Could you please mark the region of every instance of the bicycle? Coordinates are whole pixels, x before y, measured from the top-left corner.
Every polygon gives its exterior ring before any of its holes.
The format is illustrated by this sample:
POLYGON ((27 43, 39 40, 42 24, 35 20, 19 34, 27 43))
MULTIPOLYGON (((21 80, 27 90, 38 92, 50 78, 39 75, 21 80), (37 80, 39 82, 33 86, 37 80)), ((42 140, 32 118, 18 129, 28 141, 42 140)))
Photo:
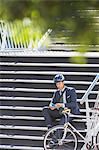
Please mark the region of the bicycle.
POLYGON ((70 113, 70 109, 66 109, 62 112, 65 117, 67 117, 67 115, 71 117, 75 117, 80 118, 78 117, 86 118, 87 130, 87 131, 85 138, 71 123, 67 122, 66 121, 64 125, 59 125, 55 126, 48 130, 46 134, 45 133, 44 142, 44 149, 47 150, 52 150, 50 149, 57 150, 77 150, 77 138, 76 134, 80 136, 83 140, 84 144, 81 149, 82 150, 99 150, 99 92, 97 98, 98 99, 96 103, 95 104, 94 108, 89 108, 88 97, 88 96, 90 92, 96 84, 99 78, 99 73, 95 78, 92 83, 89 87, 82 99, 81 103, 83 103, 85 100, 86 106, 86 116, 78 115, 74 115, 70 113), (54 145, 50 143, 50 142, 54 140, 52 139, 56 140, 55 144, 54 145), (90 114, 91 112, 91 116, 90 114))

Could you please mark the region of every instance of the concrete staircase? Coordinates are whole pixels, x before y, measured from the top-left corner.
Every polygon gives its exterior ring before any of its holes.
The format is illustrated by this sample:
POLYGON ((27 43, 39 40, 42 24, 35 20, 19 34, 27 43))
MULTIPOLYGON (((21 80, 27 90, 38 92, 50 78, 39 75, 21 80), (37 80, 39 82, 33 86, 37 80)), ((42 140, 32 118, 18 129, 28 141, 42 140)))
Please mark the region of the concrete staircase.
MULTIPOLYGON (((93 54, 91 53, 85 54, 88 60, 88 64, 76 64, 70 63, 70 56, 75 55, 75 52, 42 52, 38 54, 37 52, 29 53, 24 55, 13 52, 12 53, 8 52, 9 53, 1 53, 0 64, 0 150, 6 149, 29 150, 43 150, 43 135, 47 130, 42 113, 42 108, 46 105, 48 105, 55 90, 55 86, 52 80, 55 74, 59 73, 59 72, 63 73, 66 78, 65 82, 67 86, 76 87, 78 105, 79 104, 81 113, 85 115, 86 110, 84 104, 81 106, 79 103, 87 88, 91 83, 94 78, 99 71, 99 58, 98 53, 93 52, 93 54)), ((81 119, 75 119, 73 123, 76 128, 85 135, 86 131, 86 119, 79 118, 81 119)), ((94 89, 90 94, 89 98, 90 106, 93 106, 96 97, 99 84, 99 82, 94 89)), ((80 149, 83 144, 83 140, 78 137, 78 150, 80 149)))

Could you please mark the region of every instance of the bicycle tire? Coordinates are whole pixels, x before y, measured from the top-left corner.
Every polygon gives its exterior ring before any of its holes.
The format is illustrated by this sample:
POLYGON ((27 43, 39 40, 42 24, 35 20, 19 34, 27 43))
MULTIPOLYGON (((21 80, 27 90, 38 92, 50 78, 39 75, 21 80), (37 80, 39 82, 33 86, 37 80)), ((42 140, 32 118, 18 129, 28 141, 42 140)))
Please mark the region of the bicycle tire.
MULTIPOLYGON (((67 128, 64 128, 64 126, 63 125, 58 125, 53 127, 47 131, 44 138, 44 150, 49 150, 49 149, 52 149, 50 147, 48 148, 47 141, 49 138, 50 137, 50 134, 53 134, 53 132, 55 132, 55 131, 59 131, 60 129, 63 130, 65 132, 66 129, 66 133, 68 134, 65 136, 65 142, 64 143, 65 144, 65 150, 68 150, 68 147, 70 147, 70 145, 67 145, 67 144, 71 144, 71 143, 69 143, 69 141, 71 142, 70 140, 66 139, 66 137, 69 137, 69 136, 67 136, 70 133, 70 136, 72 136, 75 139, 72 141, 72 146, 71 146, 71 150, 77 150, 77 138, 74 132, 70 129, 68 127, 67 128), (66 140, 68 141, 68 143, 66 143, 66 140), (73 144, 73 141, 74 141, 74 144, 73 144), (66 148, 67 147, 67 149, 66 148)), ((62 150, 62 147, 61 150, 62 150)), ((55 150, 55 148, 54 149, 55 150)), ((57 149, 58 150, 58 148, 57 149)), ((64 135, 64 134, 63 134, 64 135)), ((61 139, 60 139, 61 140, 61 139)), ((58 145, 57 145, 58 146, 58 145)))

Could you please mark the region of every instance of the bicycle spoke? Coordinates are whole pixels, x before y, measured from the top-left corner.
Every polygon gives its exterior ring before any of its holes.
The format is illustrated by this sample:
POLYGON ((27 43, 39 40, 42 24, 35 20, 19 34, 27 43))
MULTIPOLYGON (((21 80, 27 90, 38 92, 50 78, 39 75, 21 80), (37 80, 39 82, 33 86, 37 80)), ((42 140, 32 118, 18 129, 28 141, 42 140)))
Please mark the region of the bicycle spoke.
POLYGON ((73 150, 73 147, 70 145, 63 145, 59 146, 61 145, 57 145, 55 146, 54 146, 53 150, 73 150))
POLYGON ((46 150, 51 150, 49 149, 54 150, 76 150, 77 146, 77 140, 75 134, 71 131, 73 130, 67 129, 66 134, 66 136, 64 136, 64 127, 62 126, 57 127, 57 125, 55 129, 54 127, 51 132, 51 129, 50 131, 47 135, 45 139, 47 140, 44 141, 45 143, 46 150), (64 137, 65 139, 62 138, 64 137))
POLYGON ((68 149, 66 150, 70 149, 71 150, 73 149, 73 146, 67 144, 63 146, 66 146, 64 147, 68 149))
POLYGON ((73 139, 65 139, 64 142, 66 143, 75 142, 75 140, 73 139))
POLYGON ((67 136, 65 137, 69 138, 72 134, 71 133, 67 136))

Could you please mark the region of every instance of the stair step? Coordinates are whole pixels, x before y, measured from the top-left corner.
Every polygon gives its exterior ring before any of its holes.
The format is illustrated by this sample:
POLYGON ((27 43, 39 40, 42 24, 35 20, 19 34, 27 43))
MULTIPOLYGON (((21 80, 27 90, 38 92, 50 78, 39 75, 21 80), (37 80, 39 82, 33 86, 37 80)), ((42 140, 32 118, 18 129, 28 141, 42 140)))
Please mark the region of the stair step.
POLYGON ((63 74, 64 75, 79 75, 77 76, 81 75, 84 76, 82 75, 87 76, 95 76, 99 73, 97 72, 66 72, 60 71, 62 72, 56 71, 0 71, 0 74, 30 74, 28 75, 32 74, 36 74, 37 76, 37 74, 44 75, 55 75, 59 73, 63 74))
MULTIPOLYGON (((82 57, 82 53, 76 52, 66 52, 56 51, 58 50, 54 51, 39 51, 27 50, 25 49, 20 51, 15 49, 14 51, 10 50, 6 50, 8 49, 4 50, 0 52, 0 56, 9 56, 7 57, 11 56, 16 57, 14 56, 23 57, 32 57, 30 56, 35 57, 71 57, 80 56, 81 55, 82 57)), ((83 54, 83 56, 91 58, 95 58, 99 57, 99 53, 97 52, 87 52, 83 54)))
MULTIPOLYGON (((99 53, 88 53, 84 54, 87 59, 88 63, 86 64, 76 64, 70 63, 70 56, 74 57, 80 54, 73 52, 57 52, 57 53, 53 51, 49 52, 35 52, 30 51, 27 55, 25 50, 12 52, 10 50, 5 52, 0 53, 1 57, 0 64, 1 68, 0 75, 0 81, 1 85, 0 90, 1 90, 0 95, 0 104, 1 102, 0 111, 0 130, 1 128, 0 134, 0 138, 2 141, 2 145, 0 145, 0 149, 20 149, 18 150, 24 149, 31 150, 29 149, 39 150, 43 150, 43 135, 47 130, 42 112, 42 108, 47 105, 51 101, 52 93, 56 90, 54 86, 53 80, 53 76, 58 73, 62 73, 66 77, 67 81, 65 81, 66 84, 76 88, 77 96, 77 101, 80 107, 80 111, 84 114, 75 118, 72 123, 75 128, 81 133, 85 136, 86 132, 86 116, 86 112, 85 105, 80 105, 79 101, 80 102, 84 93, 93 80, 96 75, 99 71, 99 53)), ((89 100, 90 107, 97 100, 95 99, 97 92, 99 81, 94 89, 89 96, 89 100)), ((82 145, 84 141, 77 136, 79 148, 76 150, 80 150, 82 145)))
MULTIPOLYGON (((0 129, 4 129, 9 130, 9 129, 14 130, 32 130, 36 131, 34 130, 39 131, 47 131, 47 127, 36 127, 28 126, 30 127, 26 126, 20 126, 6 125, 0 125, 0 129)), ((84 131, 84 133, 88 131, 85 129, 77 129, 78 131, 83 133, 84 131)))
MULTIPOLYGON (((25 88, 16 88, 12 87, 14 88, 4 87, 0 87, 0 91, 16 91, 29 92, 54 92, 57 90, 55 89, 45 89, 43 88, 44 89, 39 89, 25 88)), ((76 93, 84 93, 87 91, 85 90, 76 90, 76 93)), ((98 94, 98 91, 92 91, 89 93, 94 94, 98 94)))
POLYGON ((43 140, 44 138, 45 137, 37 136, 30 136, 16 135, 12 135, 0 134, 0 138, 4 138, 5 140, 5 138, 10 139, 20 139, 25 140, 23 139, 30 140, 43 140))
POLYGON ((79 68, 84 67, 86 68, 87 67, 91 67, 91 68, 95 67, 99 67, 99 64, 80 64, 66 63, 33 63, 19 62, 0 62, 0 65, 3 66, 3 65, 6 66, 42 66, 40 67, 45 66, 43 67, 47 66, 50 67, 48 66, 52 67, 50 66, 59 67, 81 67, 79 68))
MULTIPOLYGON (((43 97, 44 98, 38 97, 19 97, 15 96, 17 97, 5 96, 0 96, 0 100, 6 101, 9 100, 24 101, 26 100, 33 101, 41 101, 50 102, 52 98, 49 98, 45 97, 47 98, 43 97)), ((89 102, 95 102, 98 100, 94 99, 88 99, 89 102)), ((80 102, 81 100, 82 99, 77 99, 77 102, 80 102)))
MULTIPOLYGON (((49 83, 47 84, 51 83, 49 84, 53 83, 52 84, 54 83, 53 80, 33 80, 19 79, 0 79, 0 82, 11 82, 18 83, 16 82, 29 83, 49 83)), ((64 81, 65 84, 80 84, 89 85, 93 82, 81 81, 64 81)), ((99 82, 97 82, 97 85, 99 85, 99 82)))
MULTIPOLYGON (((27 110, 32 111, 36 111, 34 110, 38 111, 42 111, 43 108, 41 107, 28 107, 24 106, 26 107, 14 106, 0 106, 1 111, 2 110, 7 110, 5 109, 10 110, 25 110, 29 111, 27 110)), ((80 109, 80 112, 86 112, 86 109, 80 109)), ((93 112, 92 110, 91 112, 93 112)))
POLYGON ((44 150, 44 148, 42 147, 36 147, 22 146, 18 146, 4 145, 0 145, 0 149, 4 149, 8 150, 12 149, 17 150, 44 150))

